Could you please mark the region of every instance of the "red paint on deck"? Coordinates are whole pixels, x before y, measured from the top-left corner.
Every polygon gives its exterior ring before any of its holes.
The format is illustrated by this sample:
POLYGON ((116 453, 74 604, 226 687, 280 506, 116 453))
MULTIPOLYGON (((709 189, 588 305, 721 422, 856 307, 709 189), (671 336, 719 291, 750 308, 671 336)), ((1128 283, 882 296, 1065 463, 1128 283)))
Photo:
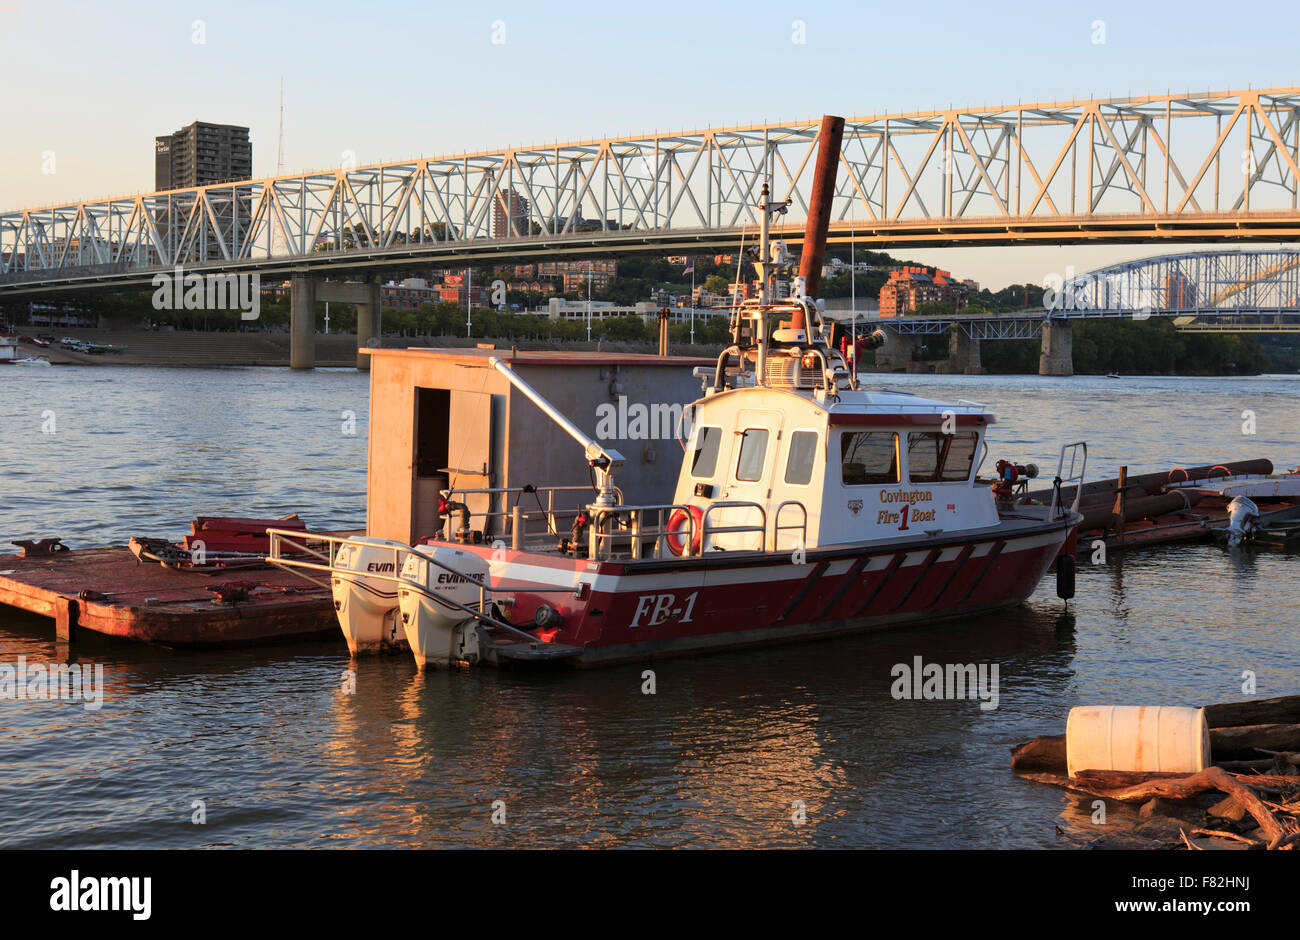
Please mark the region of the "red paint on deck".
POLYGON ((173 645, 199 645, 264 641, 340 632, 329 591, 277 568, 244 569, 204 574, 138 562, 126 547, 70 551, 50 556, 26 558, 16 555, 0 555, 0 603, 54 618, 62 630, 72 610, 76 627, 112 636, 173 645), (247 600, 232 604, 220 602, 210 589, 231 581, 251 582, 247 600))

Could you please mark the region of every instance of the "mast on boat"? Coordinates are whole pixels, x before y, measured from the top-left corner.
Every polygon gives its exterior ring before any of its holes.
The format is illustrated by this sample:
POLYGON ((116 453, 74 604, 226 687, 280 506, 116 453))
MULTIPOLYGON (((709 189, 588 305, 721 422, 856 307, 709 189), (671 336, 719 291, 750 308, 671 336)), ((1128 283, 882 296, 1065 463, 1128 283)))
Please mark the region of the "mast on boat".
MULTIPOLYGON (((835 183, 845 121, 840 117, 829 115, 822 117, 814 179, 799 268, 788 299, 776 298, 775 279, 791 260, 784 240, 771 241, 771 222, 774 215, 786 213, 791 200, 772 202, 770 180, 765 179, 761 189, 759 241, 754 262, 759 287, 757 299, 741 302, 733 309, 732 342, 719 358, 712 388, 705 391, 706 396, 723 390, 728 360, 736 356, 743 371, 746 362, 753 362, 753 379, 756 386, 767 386, 773 381, 783 385, 790 371, 771 373, 772 354, 800 357, 802 374, 822 372, 816 381, 824 393, 832 395, 844 379, 849 389, 857 389, 857 379, 845 356, 834 347, 817 303, 822 267, 836 187, 835 183)), ((878 346, 884 340, 883 333, 877 332, 870 341, 878 346)))

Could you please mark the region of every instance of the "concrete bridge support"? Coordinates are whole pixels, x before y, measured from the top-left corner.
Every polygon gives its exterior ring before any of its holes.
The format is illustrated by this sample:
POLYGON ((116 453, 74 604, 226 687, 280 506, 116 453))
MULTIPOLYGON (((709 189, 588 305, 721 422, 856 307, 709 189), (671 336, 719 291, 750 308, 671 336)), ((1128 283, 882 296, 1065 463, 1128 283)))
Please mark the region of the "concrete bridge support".
POLYGON ((1042 327, 1042 349, 1040 357, 1040 376, 1073 376, 1072 349, 1072 327, 1068 321, 1045 321, 1042 327))
POLYGON ((885 371, 905 371, 912 360, 913 353, 917 346, 917 335, 903 334, 887 327, 881 327, 886 338, 884 344, 875 351, 877 369, 885 371))
POLYGON ((314 368, 314 345, 315 327, 314 306, 316 302, 346 303, 354 306, 357 312, 356 365, 358 369, 364 371, 369 369, 369 356, 361 353, 362 348, 379 343, 381 308, 381 285, 378 279, 362 282, 329 281, 309 276, 292 278, 292 334, 291 363, 294 368, 314 368), (302 318, 308 326, 300 326, 299 295, 310 296, 310 305, 302 318), (301 354, 304 349, 311 351, 305 355, 301 354))
POLYGON ((357 341, 357 357, 356 366, 358 370, 368 371, 370 366, 370 357, 360 351, 366 347, 375 347, 380 346, 382 333, 381 324, 382 309, 381 302, 381 286, 379 280, 375 279, 365 283, 367 301, 356 305, 357 315, 356 337, 357 341))
POLYGON ((950 373, 978 375, 983 373, 980 356, 980 340, 973 338, 964 330, 959 327, 952 331, 950 341, 949 369, 950 373))
POLYGON ((317 280, 309 275, 294 275, 291 279, 290 316, 290 364, 292 369, 312 369, 315 365, 315 309, 317 280))

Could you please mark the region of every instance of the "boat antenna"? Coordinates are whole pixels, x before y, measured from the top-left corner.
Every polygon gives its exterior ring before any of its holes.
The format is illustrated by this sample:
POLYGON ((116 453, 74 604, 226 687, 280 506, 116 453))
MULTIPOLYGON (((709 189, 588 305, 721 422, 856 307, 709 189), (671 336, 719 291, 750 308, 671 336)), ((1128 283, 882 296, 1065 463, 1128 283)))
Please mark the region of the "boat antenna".
POLYGON ((279 133, 277 149, 277 167, 276 174, 281 177, 284 173, 284 80, 282 74, 280 82, 279 127, 279 133))
POLYGON ((768 262, 770 254, 769 240, 770 218, 770 190, 769 181, 765 178, 761 191, 762 201, 760 205, 759 269, 761 280, 759 300, 761 304, 770 303, 768 262))
POLYGON ((739 342, 740 318, 740 299, 739 295, 741 283, 741 273, 744 255, 744 244, 748 226, 742 225, 741 237, 739 251, 737 255, 737 270, 734 285, 731 319, 731 329, 733 336, 733 341, 739 342))

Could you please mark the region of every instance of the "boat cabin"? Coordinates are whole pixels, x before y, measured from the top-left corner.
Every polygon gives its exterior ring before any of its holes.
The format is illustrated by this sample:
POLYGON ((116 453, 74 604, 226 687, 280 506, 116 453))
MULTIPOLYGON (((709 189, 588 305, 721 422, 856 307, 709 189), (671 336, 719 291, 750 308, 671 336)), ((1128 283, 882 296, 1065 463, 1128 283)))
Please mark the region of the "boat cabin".
POLYGON ((760 389, 731 389, 709 396, 695 405, 691 435, 673 502, 692 506, 698 532, 708 531, 693 547, 694 551, 762 549, 764 531, 768 550, 782 551, 892 538, 911 533, 933 534, 997 525, 999 516, 989 485, 974 482, 984 450, 984 429, 995 420, 982 405, 933 401, 901 392, 842 390, 834 401, 820 402, 808 391, 770 386, 760 389))

